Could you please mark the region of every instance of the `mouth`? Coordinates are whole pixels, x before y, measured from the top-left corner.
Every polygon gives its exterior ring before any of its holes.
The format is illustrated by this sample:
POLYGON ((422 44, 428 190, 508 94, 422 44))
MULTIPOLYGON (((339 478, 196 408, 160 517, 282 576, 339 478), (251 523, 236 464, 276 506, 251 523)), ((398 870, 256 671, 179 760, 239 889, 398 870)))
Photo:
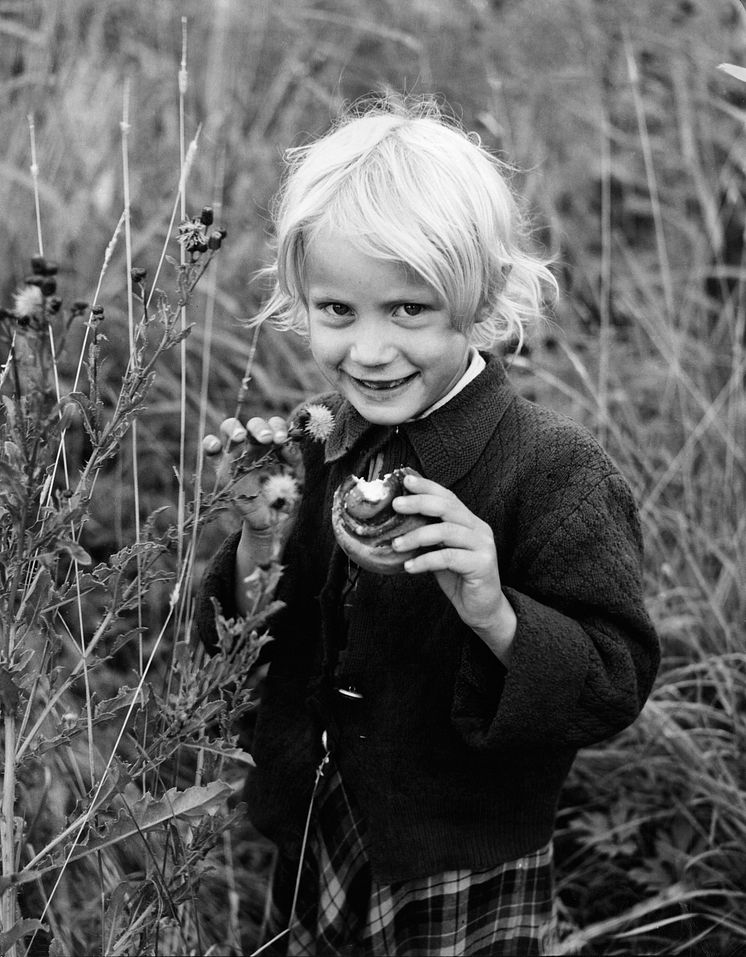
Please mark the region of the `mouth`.
POLYGON ((378 392, 391 392, 411 382, 419 373, 415 372, 403 377, 394 379, 365 379, 349 376, 354 384, 366 390, 378 392))

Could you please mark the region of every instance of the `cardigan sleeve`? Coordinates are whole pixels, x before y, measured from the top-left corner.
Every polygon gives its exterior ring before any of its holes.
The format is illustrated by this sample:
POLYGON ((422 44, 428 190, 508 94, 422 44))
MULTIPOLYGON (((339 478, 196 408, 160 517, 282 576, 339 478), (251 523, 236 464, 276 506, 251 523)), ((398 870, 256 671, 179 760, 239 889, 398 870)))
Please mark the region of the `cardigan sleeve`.
POLYGON ((553 744, 577 748, 608 738, 630 724, 638 715, 650 691, 660 661, 657 635, 644 607, 642 583, 642 541, 636 507, 627 484, 617 472, 603 475, 572 508, 547 508, 540 513, 517 552, 516 565, 505 578, 504 590, 517 615, 517 627, 510 664, 506 670, 473 632, 465 638, 452 711, 453 722, 471 747, 482 749, 553 744))

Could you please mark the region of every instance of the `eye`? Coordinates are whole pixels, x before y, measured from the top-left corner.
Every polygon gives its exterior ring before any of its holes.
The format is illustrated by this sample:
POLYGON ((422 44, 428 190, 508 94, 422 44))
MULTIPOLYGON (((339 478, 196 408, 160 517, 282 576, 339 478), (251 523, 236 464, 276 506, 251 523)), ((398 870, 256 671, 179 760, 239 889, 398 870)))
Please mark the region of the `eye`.
POLYGON ((319 308, 324 312, 331 316, 339 318, 344 318, 351 315, 352 311, 346 304, 339 302, 329 302, 327 303, 320 303, 319 308))
POLYGON ((413 318, 422 315, 428 308, 426 305, 418 303, 403 303, 397 307, 395 314, 409 318, 413 318))

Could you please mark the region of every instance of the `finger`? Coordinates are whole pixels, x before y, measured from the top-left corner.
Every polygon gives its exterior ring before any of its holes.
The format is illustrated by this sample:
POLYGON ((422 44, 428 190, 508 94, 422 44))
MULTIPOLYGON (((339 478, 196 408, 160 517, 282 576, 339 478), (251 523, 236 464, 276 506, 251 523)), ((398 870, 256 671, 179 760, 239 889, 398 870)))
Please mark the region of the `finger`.
POLYGON ((204 454, 209 457, 215 456, 222 452, 223 448, 223 444, 218 436, 211 434, 207 434, 202 441, 202 449, 204 454))
POLYGON ((267 445, 273 442, 274 433, 272 428, 268 422, 263 417, 257 416, 253 416, 246 424, 249 439, 258 444, 263 445, 267 445))
POLYGON ((439 522, 420 527, 394 539, 391 546, 396 550, 403 552, 420 548, 449 547, 464 549, 473 552, 484 552, 487 557, 494 554, 493 540, 477 533, 474 529, 460 524, 439 522))
POLYGON ((272 441, 276 444, 281 444, 287 441, 288 435, 288 427, 286 419, 281 416, 271 416, 268 420, 267 424, 272 431, 272 441))
POLYGON ((460 501, 456 496, 441 488, 437 494, 415 494, 399 496, 393 499, 392 506, 397 513, 404 514, 419 514, 473 527, 479 520, 460 501))
POLYGON ((404 565, 405 570, 409 573, 415 574, 425 572, 450 572, 472 581, 472 586, 478 583, 482 583, 493 578, 499 588, 499 576, 496 571, 496 566, 490 561, 486 560, 486 556, 468 549, 453 547, 445 547, 432 550, 407 560, 404 565))
POLYGON ((224 419, 220 426, 220 435, 226 446, 236 445, 242 443, 246 440, 247 434, 245 429, 237 418, 232 417, 224 419))

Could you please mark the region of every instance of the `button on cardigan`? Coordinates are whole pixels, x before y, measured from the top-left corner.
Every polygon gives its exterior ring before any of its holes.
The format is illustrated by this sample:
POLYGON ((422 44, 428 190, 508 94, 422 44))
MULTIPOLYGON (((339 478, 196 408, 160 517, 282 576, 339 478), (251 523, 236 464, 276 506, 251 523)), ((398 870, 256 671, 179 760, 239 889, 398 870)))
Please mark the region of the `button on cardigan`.
MULTIPOLYGON (((388 882, 459 868, 481 869, 525 855, 550 841, 559 794, 578 749, 614 735, 635 719, 649 694, 659 661, 658 640, 642 600, 642 539, 636 507, 627 483, 591 435, 581 425, 515 394, 499 361, 492 356, 483 372, 445 405, 427 417, 398 426, 420 473, 450 489, 493 530, 503 588, 517 615, 517 632, 507 670, 458 616, 431 574, 381 576, 361 570, 347 622, 343 622, 340 598, 349 562, 334 541, 330 519, 332 492, 355 465, 384 447, 392 430, 366 422, 347 401, 334 393, 320 398, 335 413, 335 426, 326 443, 304 443, 305 495, 283 557, 284 573, 276 596, 286 604, 271 623, 270 665, 259 704, 252 748, 257 767, 249 773, 247 796, 252 823, 285 848, 299 845, 321 747, 321 730, 330 729, 336 762, 368 825, 371 865, 377 879, 388 882), (333 681, 355 687, 364 698, 349 708, 332 690, 333 681)), ((235 537, 227 541, 204 576, 197 615, 198 629, 208 646, 214 643, 213 596, 233 615, 235 537)))

